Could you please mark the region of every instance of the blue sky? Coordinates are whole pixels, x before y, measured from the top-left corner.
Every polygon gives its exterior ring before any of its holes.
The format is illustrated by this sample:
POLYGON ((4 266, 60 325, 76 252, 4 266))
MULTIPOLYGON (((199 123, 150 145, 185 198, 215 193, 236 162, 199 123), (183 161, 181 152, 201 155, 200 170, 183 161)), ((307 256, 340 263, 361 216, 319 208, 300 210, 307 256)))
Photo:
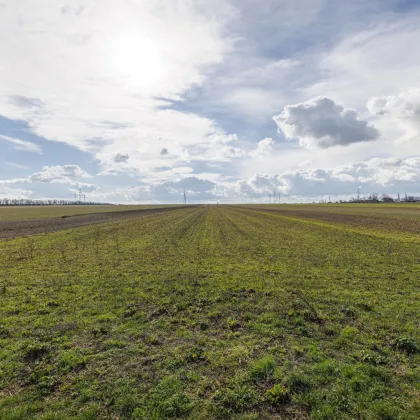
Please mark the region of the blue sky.
POLYGON ((168 2, 161 0, 105 0, 100 4, 92 0, 76 0, 58 3, 51 0, 2 1, 0 8, 0 197, 71 198, 80 187, 91 200, 126 203, 181 202, 184 188, 193 202, 241 202, 268 201, 268 194, 276 189, 287 202, 320 200, 328 195, 338 198, 356 194, 358 186, 364 194, 376 192, 420 194, 420 52, 417 47, 420 36, 420 4, 413 0, 334 1, 330 0, 268 0, 262 3, 255 0, 197 0, 168 2))

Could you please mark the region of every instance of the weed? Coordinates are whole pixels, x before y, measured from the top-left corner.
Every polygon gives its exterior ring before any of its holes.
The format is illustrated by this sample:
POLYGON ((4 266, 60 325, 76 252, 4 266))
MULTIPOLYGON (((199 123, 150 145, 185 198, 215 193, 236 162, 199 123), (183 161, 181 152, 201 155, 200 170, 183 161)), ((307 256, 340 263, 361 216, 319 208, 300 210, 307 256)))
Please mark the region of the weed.
POLYGON ((255 380, 259 380, 266 379, 273 374, 274 370, 276 366, 276 363, 273 357, 269 355, 267 355, 253 363, 250 370, 251 377, 255 380))
POLYGON ((209 323, 205 322, 200 322, 199 327, 201 331, 205 331, 209 329, 210 326, 209 323))
POLYGON ((416 340, 412 338, 407 338, 403 337, 401 338, 397 338, 393 343, 393 348, 399 351, 404 352, 408 354, 416 354, 420 352, 420 350, 418 344, 416 340))
POLYGON ((386 359, 382 356, 378 354, 364 351, 362 351, 362 353, 361 358, 363 362, 368 363, 374 366, 382 365, 386 364, 386 359))
POLYGON ((240 322, 236 319, 229 317, 226 322, 227 328, 234 331, 239 329, 242 326, 240 322))
POLYGON ((62 370, 66 372, 71 371, 77 371, 82 369, 86 367, 87 361, 87 357, 82 355, 77 351, 67 351, 61 353, 59 357, 59 365, 62 370))
POLYGON ((305 393, 309 392, 312 388, 313 384, 309 376, 301 371, 294 370, 290 374, 285 377, 285 382, 287 386, 291 393, 305 393))
POLYGON ((204 359, 203 349, 195 347, 195 348, 190 349, 187 353, 186 357, 186 361, 192 363, 204 360, 205 358, 204 359))
POLYGON ((0 339, 4 339, 10 337, 10 332, 5 326, 0 324, 0 339))
POLYGON ((148 418, 148 419, 183 418, 189 414, 193 407, 192 402, 182 389, 180 381, 173 378, 166 378, 159 383, 147 396, 145 402, 145 407, 135 409, 133 413, 133 419, 139 419, 148 418))
POLYGON ((213 396, 213 401, 218 415, 229 416, 234 413, 239 413, 253 406, 258 400, 258 398, 254 390, 249 386, 241 384, 236 384, 225 389, 216 391, 213 396))
POLYGON ((274 405, 279 405, 284 404, 290 401, 290 390, 281 384, 276 384, 275 386, 266 391, 265 396, 266 401, 274 405))
POLYGON ((50 346, 44 343, 36 342, 35 342, 28 345, 24 348, 24 356, 25 360, 30 361, 34 361, 42 358, 49 354, 51 350, 50 346))

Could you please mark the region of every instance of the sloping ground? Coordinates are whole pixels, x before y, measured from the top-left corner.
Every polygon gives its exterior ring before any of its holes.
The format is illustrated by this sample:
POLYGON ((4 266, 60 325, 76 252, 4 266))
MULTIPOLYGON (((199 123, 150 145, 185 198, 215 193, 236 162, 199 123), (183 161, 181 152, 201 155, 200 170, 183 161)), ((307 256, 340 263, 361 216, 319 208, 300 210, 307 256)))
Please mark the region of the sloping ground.
POLYGON ((23 220, 12 220, 0 221, 0 239, 8 239, 33 235, 53 232, 65 229, 73 228, 100 223, 126 218, 137 217, 177 210, 184 207, 178 207, 153 208, 136 210, 118 211, 103 213, 98 213, 64 216, 58 218, 23 220))

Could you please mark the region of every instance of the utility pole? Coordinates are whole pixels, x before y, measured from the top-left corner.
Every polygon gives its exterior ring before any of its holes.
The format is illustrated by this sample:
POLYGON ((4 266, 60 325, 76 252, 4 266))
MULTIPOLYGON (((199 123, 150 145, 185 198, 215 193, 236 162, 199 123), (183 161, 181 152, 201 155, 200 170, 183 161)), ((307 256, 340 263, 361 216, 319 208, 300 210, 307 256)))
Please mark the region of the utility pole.
POLYGON ((360 187, 358 187, 357 192, 357 201, 360 202, 360 187))
POLYGON ((184 197, 184 205, 188 204, 187 203, 187 200, 186 191, 184 188, 183 199, 184 197))
POLYGON ((82 191, 80 187, 79 189, 79 201, 81 204, 82 200, 82 191))
POLYGON ((397 199, 399 203, 400 201, 400 194, 398 193, 397 197, 399 197, 397 199))

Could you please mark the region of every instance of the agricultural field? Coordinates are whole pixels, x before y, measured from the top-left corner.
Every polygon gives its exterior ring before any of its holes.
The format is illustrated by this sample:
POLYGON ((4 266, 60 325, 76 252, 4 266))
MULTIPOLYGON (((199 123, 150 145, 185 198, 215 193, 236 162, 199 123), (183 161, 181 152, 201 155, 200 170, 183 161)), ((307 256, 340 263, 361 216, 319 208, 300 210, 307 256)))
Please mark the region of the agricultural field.
POLYGON ((163 205, 64 205, 50 206, 44 205, 46 206, 0 206, 0 221, 7 220, 21 220, 42 219, 85 214, 99 213, 121 211, 139 210, 144 209, 167 207, 163 205))
MULTIPOLYGON (((32 215, 40 215, 35 208, 33 212, 27 211, 28 219, 18 220, 0 220, 0 239, 11 239, 39 234, 46 234, 60 230, 81 227, 126 218, 130 218, 150 215, 180 209, 179 206, 170 207, 166 206, 127 206, 121 207, 115 206, 112 211, 108 212, 105 210, 94 213, 88 211, 93 209, 86 209, 87 213, 76 213, 82 210, 81 208, 73 209, 77 212, 72 214, 72 208, 69 208, 66 213, 60 217, 45 217, 31 218, 32 215)), ((60 209, 56 209, 56 213, 61 213, 60 209)))
POLYGON ((0 241, 0 419, 243 419, 420 419, 420 246, 416 208, 373 206, 233 206, 215 205, 188 207, 44 234, 0 241))
POLYGON ((375 229, 379 231, 388 231, 392 233, 396 231, 420 234, 420 205, 416 203, 408 204, 403 203, 393 204, 356 204, 290 205, 254 205, 245 207, 256 210, 274 211, 289 217, 296 217, 300 219, 306 219, 342 225, 351 226, 358 228, 375 229))

